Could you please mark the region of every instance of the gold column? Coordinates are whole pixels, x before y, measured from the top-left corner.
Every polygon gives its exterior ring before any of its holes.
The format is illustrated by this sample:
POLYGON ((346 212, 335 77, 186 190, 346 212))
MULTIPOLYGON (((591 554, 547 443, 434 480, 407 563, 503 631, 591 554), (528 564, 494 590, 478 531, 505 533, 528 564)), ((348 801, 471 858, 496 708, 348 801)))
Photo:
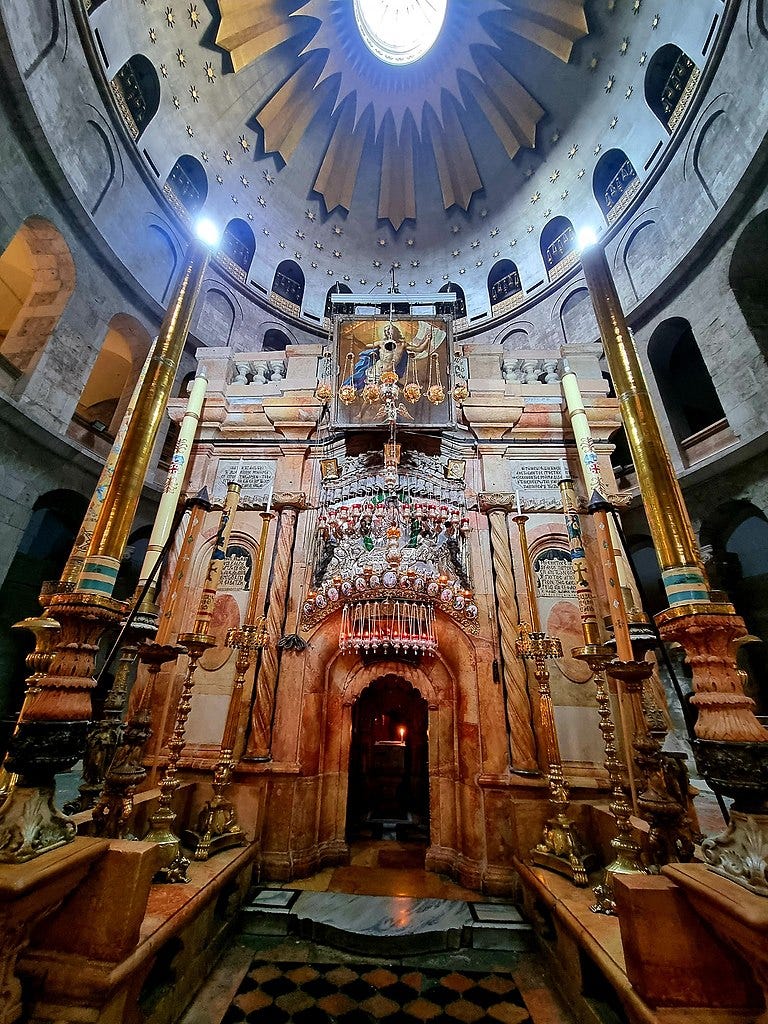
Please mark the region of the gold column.
POLYGON ((77 593, 111 595, 143 486, 150 459, 181 357, 210 252, 209 247, 195 239, 189 245, 184 266, 172 302, 167 311, 152 351, 148 366, 125 437, 123 446, 117 457, 76 588, 77 593))
POLYGON ((150 350, 143 365, 111 449, 103 467, 68 559, 60 578, 60 590, 72 589, 78 580, 94 529, 98 521, 116 463, 125 441, 125 437, 129 426, 151 361, 152 351, 150 350))
POLYGON ((755 718, 752 701, 745 696, 734 652, 734 642, 747 634, 744 624, 730 604, 712 604, 685 502, 657 421, 634 342, 624 316, 603 249, 594 244, 583 251, 582 264, 618 399, 652 536, 659 560, 670 608, 655 617, 665 639, 682 643, 692 669, 695 694, 691 701, 699 713, 694 731, 701 741, 767 742, 768 733, 755 718))
POLYGON ((516 584, 513 566, 507 515, 514 510, 513 496, 502 494, 481 494, 479 498, 479 509, 488 516, 491 551, 495 576, 495 589, 503 674, 511 737, 512 771, 538 775, 537 748, 533 725, 533 711, 529 692, 526 666, 517 656, 516 643, 520 635, 520 626, 516 609, 516 584))

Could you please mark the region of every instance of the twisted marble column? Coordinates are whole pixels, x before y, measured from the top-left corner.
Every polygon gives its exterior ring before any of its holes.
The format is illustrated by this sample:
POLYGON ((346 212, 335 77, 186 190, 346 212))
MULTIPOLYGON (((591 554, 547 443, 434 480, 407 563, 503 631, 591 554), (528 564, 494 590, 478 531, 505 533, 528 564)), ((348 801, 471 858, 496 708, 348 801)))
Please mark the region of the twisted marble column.
POLYGON ((277 645, 284 627, 293 561, 293 552, 298 512, 305 508, 305 494, 276 495, 274 505, 279 512, 278 526, 265 628, 269 639, 268 645, 262 649, 251 713, 250 729, 244 756, 253 759, 269 757, 272 737, 272 724, 274 712, 279 665, 279 649, 277 645))
POLYGON ((506 693, 507 710, 511 733, 511 768, 515 771, 538 772, 539 768, 536 757, 536 744, 532 720, 532 712, 525 665, 516 654, 516 643, 520 634, 516 598, 516 587, 506 514, 514 510, 511 495, 481 495, 479 499, 480 511, 488 515, 490 531, 491 549, 494 569, 503 675, 506 693))

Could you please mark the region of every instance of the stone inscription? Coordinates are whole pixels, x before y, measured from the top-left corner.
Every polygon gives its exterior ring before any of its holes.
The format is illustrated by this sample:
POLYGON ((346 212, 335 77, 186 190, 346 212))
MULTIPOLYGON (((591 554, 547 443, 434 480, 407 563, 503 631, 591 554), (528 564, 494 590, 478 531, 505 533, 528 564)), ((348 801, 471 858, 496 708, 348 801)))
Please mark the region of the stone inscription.
POLYGON ((558 482, 563 477, 559 460, 552 460, 530 461, 510 460, 511 484, 511 490, 520 492, 521 496, 526 496, 530 498, 541 498, 554 499, 559 498, 558 482))
POLYGON ((223 564, 219 590, 224 591, 242 591, 247 589, 251 566, 251 560, 247 552, 240 548, 229 548, 223 564))
POLYGON ((572 598, 576 596, 574 580, 570 556, 561 551, 550 550, 544 552, 534 560, 533 566, 536 577, 536 584, 539 597, 548 598, 572 598))
POLYGON ((266 504, 269 494, 272 489, 275 476, 276 464, 275 460, 243 461, 241 466, 239 459, 221 459, 218 464, 212 495, 213 501, 222 501, 226 493, 228 483, 237 479, 241 486, 241 500, 260 501, 266 504))

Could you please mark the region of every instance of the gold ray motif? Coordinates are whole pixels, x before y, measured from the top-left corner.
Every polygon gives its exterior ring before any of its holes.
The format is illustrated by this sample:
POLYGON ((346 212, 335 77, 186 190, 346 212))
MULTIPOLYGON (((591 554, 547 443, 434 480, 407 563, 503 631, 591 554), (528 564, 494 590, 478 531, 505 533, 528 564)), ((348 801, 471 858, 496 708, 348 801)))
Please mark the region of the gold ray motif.
POLYGON ((499 29, 512 33, 567 63, 575 42, 588 32, 583 0, 452 0, 453 31, 442 35, 438 60, 410 70, 406 89, 400 76, 362 51, 349 0, 307 0, 287 17, 280 0, 217 0, 222 18, 215 42, 231 54, 235 72, 314 23, 316 30, 301 52, 287 59, 294 61, 283 83, 256 113, 267 152, 278 152, 286 162, 292 156, 311 121, 324 103, 339 115, 329 135, 313 188, 323 196, 328 213, 339 205, 349 210, 365 145, 378 138, 381 144, 379 214, 398 230, 405 220, 415 218, 414 149, 419 139, 433 147, 445 209, 455 204, 466 210, 473 194, 484 185, 462 122, 465 111, 461 87, 468 89, 511 160, 521 148, 535 146, 537 124, 546 112, 500 61, 499 29))
POLYGON ((351 96, 343 106, 314 183, 314 190, 323 196, 327 214, 331 213, 337 206, 341 206, 349 212, 366 137, 370 131, 372 119, 369 111, 356 123, 355 99, 351 96))
POLYGON ((290 38, 296 31, 296 23, 292 24, 277 7, 274 0, 217 0, 221 18, 215 43, 230 54, 234 71, 238 72, 262 55, 290 38))
POLYGON ((397 231, 406 219, 416 219, 416 209, 413 148, 414 148, 415 126, 411 118, 407 118, 403 123, 399 137, 392 116, 387 116, 382 129, 382 168, 380 182, 379 205, 378 216, 382 219, 388 219, 397 231))
POLYGON ((484 187, 462 124, 458 116, 455 102, 447 96, 443 105, 443 124, 440 125, 430 108, 426 116, 427 119, 440 182, 444 207, 447 209, 456 204, 466 211, 473 193, 484 187))

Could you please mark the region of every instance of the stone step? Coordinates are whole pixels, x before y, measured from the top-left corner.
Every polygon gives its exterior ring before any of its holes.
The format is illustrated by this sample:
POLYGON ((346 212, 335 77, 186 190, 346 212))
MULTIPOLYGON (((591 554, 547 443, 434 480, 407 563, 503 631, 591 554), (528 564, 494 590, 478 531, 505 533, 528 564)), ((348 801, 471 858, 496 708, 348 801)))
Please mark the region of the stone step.
POLYGON ((263 888, 256 891, 243 909, 243 929, 248 935, 296 935, 315 942, 362 955, 404 955, 470 948, 488 950, 522 950, 528 948, 531 930, 513 904, 356 895, 332 892, 314 892, 263 888))

